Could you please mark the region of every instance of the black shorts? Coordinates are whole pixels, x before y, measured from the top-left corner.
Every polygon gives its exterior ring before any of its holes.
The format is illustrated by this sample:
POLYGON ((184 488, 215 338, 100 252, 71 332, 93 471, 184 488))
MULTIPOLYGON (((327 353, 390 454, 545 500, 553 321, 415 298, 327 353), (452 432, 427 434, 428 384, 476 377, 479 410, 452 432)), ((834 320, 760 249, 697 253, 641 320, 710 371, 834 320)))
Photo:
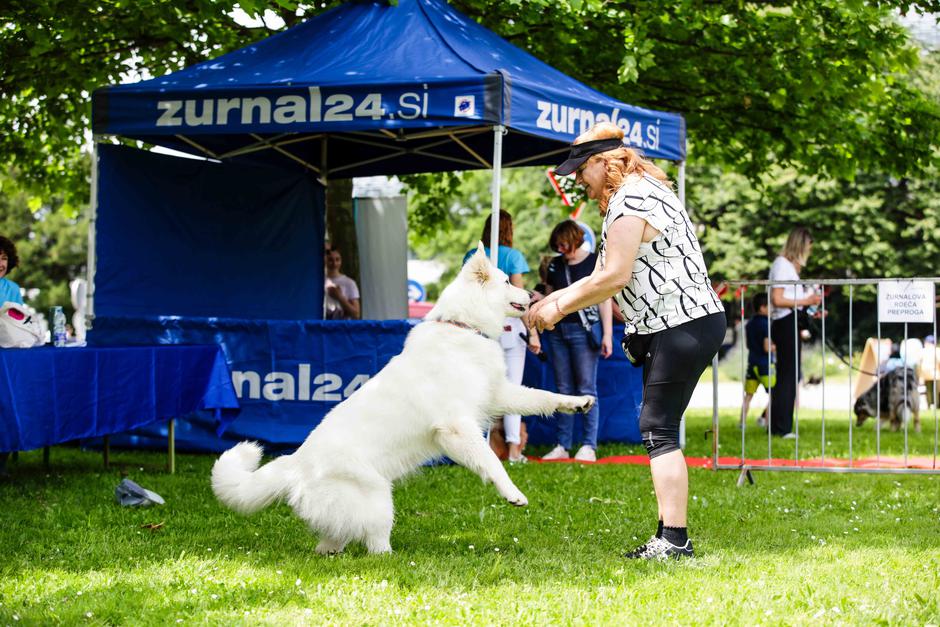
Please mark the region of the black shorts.
POLYGON ((645 344, 646 352, 643 375, 643 401, 639 418, 640 432, 651 458, 679 449, 679 428, 682 416, 687 407, 694 389, 706 367, 711 363, 724 338, 727 323, 725 313, 716 313, 649 335, 645 344))

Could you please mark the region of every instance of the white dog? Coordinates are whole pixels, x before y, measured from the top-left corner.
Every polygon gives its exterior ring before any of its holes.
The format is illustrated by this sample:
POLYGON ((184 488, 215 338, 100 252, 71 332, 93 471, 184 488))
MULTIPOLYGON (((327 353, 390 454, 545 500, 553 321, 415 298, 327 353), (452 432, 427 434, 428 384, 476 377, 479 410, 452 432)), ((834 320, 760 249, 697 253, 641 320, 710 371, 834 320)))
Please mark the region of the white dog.
POLYGON ((262 450, 256 443, 242 442, 223 454, 212 468, 212 487, 219 500, 233 509, 247 515, 281 498, 320 535, 317 553, 340 553, 349 541, 362 540, 370 553, 389 553, 393 516, 392 483, 429 460, 446 456, 494 484, 499 494, 513 505, 524 506, 528 502, 482 436, 493 415, 586 412, 596 400, 590 396, 567 396, 512 384, 507 380, 503 352, 498 342, 506 316, 522 317, 530 301, 527 292, 511 285, 505 274, 489 264, 481 245, 453 282, 443 292, 436 307, 408 335, 402 352, 350 397, 329 413, 295 453, 276 459, 259 468, 262 450))

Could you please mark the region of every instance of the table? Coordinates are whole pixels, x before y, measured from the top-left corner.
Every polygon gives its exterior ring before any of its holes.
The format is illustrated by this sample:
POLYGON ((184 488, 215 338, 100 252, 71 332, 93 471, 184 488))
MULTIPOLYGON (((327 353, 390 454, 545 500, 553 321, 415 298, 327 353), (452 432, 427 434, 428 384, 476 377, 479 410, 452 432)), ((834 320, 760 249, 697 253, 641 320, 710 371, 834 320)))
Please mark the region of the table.
POLYGON ((217 419, 229 418, 238 411, 239 405, 223 353, 218 345, 154 345, 148 346, 0 349, 0 452, 25 451, 78 439, 105 436, 126 431, 158 421, 170 421, 168 450, 170 473, 175 470, 174 420, 198 410, 215 410, 217 419))

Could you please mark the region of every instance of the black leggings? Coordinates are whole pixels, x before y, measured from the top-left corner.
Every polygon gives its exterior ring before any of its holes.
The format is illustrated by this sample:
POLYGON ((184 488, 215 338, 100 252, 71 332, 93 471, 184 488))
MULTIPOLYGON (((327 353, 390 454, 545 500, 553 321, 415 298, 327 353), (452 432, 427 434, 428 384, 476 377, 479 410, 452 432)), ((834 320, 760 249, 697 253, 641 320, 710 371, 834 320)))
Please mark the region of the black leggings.
POLYGON ((794 321, 795 314, 791 313, 771 323, 771 337, 776 349, 776 382, 771 391, 769 418, 771 423, 771 432, 775 435, 785 435, 793 431, 794 414, 801 349, 798 339, 798 328, 794 321))
POLYGON ((650 459, 679 449, 679 428, 682 416, 687 407, 694 389, 706 367, 711 363, 724 338, 727 323, 725 314, 717 313, 690 321, 679 326, 649 335, 643 374, 643 402, 639 418, 639 428, 650 459))

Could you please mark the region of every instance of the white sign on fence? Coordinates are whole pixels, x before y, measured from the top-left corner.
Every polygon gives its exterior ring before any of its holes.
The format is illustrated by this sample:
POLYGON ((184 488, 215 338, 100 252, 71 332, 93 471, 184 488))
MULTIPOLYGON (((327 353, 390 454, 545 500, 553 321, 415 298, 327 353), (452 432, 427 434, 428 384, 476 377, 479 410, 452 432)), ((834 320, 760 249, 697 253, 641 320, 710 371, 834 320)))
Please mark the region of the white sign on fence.
POLYGON ((928 281, 919 281, 901 280, 897 281, 879 282, 878 287, 878 299, 879 317, 881 322, 931 323, 934 319, 935 305, 935 283, 928 281))

